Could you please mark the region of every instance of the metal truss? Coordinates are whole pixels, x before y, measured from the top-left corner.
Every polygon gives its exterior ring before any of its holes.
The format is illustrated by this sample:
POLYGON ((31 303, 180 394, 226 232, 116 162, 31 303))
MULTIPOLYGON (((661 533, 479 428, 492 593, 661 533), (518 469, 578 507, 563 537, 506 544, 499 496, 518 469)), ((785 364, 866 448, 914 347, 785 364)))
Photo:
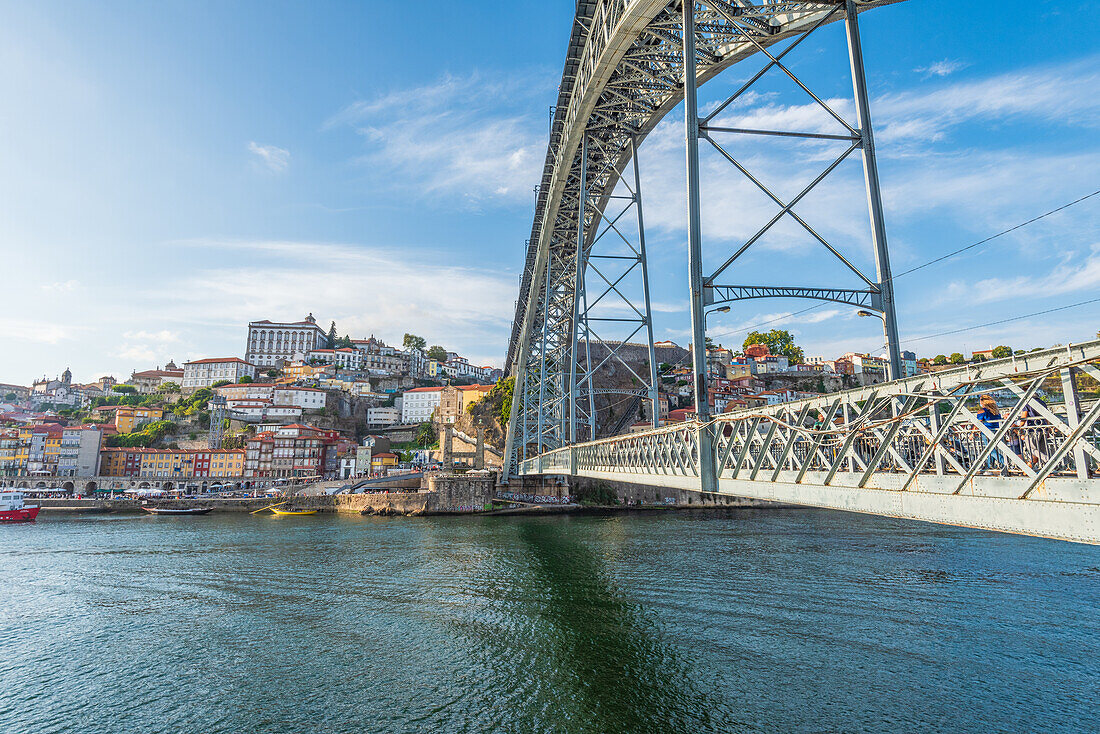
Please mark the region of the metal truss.
POLYGON ((719 493, 1100 543, 1100 400, 1083 401, 1083 386, 1094 396, 1100 386, 1100 340, 783 404, 722 414, 708 424, 684 424, 580 444, 532 459, 523 466, 524 473, 550 473, 572 465, 577 476, 699 491, 707 458, 698 436, 708 434, 719 493), (999 405, 1000 422, 980 421, 978 397, 991 395, 999 405))
MULTIPOLYGON (((583 262, 576 257, 581 206, 590 220, 589 202, 594 202, 601 221, 621 173, 634 155, 634 148, 686 94, 739 60, 807 31, 835 9, 833 0, 750 3, 744 0, 709 0, 690 5, 696 32, 692 34, 696 85, 684 85, 683 2, 663 0, 584 0, 578 2, 544 165, 505 368, 518 382, 507 434, 504 477, 539 445, 563 445, 568 436, 569 412, 560 406, 570 393, 566 354, 577 320, 576 291, 583 262), (601 156, 599 166, 582 164, 582 140, 601 156), (582 178, 587 182, 583 198, 580 191, 582 178)), ((859 4, 861 10, 901 0, 875 0, 859 4)))
POLYGON ((707 305, 759 298, 779 297, 802 298, 830 301, 882 312, 881 293, 876 290, 863 290, 793 287, 729 285, 712 285, 704 293, 707 305))
POLYGON ((597 417, 596 394, 610 394, 596 385, 599 371, 612 360, 627 370, 644 388, 650 403, 652 427, 659 426, 657 366, 654 347, 637 146, 632 139, 630 146, 633 181, 624 180, 617 167, 618 155, 608 156, 595 138, 590 142, 587 137, 582 141, 580 195, 585 215, 578 223, 576 259, 580 266, 575 297, 575 321, 570 398, 570 443, 575 443, 582 412, 587 418, 587 436, 590 441, 597 436, 597 417), (641 375, 621 355, 622 348, 643 332, 648 350, 646 375, 641 375), (605 327, 627 331, 625 337, 605 340, 605 327), (626 194, 614 194, 613 184, 605 180, 612 177, 620 181, 626 194), (593 343, 598 344, 606 354, 592 355, 593 343), (595 191, 600 198, 589 197, 588 190, 595 191))
MULTIPOLYGON (((697 139, 706 140, 729 163, 770 199, 779 210, 701 283, 704 304, 765 297, 794 297, 848 303, 881 312, 892 378, 902 377, 891 273, 858 25, 856 0, 842 0, 820 15, 809 29, 775 54, 751 33, 744 35, 769 62, 707 115, 700 117, 693 93, 689 89, 686 119, 690 156, 697 155, 697 139), (780 222, 791 218, 832 256, 867 286, 865 291, 812 288, 777 288, 765 286, 716 286, 715 281, 780 222), (873 280, 795 211, 795 207, 857 150, 861 150, 877 275, 873 280), (729 136, 764 136, 840 142, 846 143, 842 151, 799 192, 787 201, 775 193, 718 141, 729 136), (752 129, 723 126, 714 122, 729 106, 748 92, 773 68, 781 71, 836 123, 837 132, 833 134, 795 130, 752 129), (839 114, 785 65, 783 59, 824 24, 841 17, 845 22, 857 120, 849 121, 839 114)), ((725 2, 709 3, 725 24, 747 31, 753 22, 743 18, 738 7, 725 2)), ((699 217, 698 194, 690 189, 699 187, 697 161, 694 176, 689 159, 689 216, 697 231, 699 217)), ((685 52, 685 79, 693 78, 696 57, 685 52)), ((692 22, 685 10, 685 28, 692 22)), ((705 35, 709 31, 696 28, 696 34, 705 35)))

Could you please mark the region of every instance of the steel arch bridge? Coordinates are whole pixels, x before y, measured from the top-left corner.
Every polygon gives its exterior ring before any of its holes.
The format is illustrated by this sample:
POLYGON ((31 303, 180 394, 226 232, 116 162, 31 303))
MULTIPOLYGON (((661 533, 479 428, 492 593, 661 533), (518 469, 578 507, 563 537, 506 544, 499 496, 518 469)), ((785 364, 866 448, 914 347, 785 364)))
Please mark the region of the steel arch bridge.
MULTIPOLYGON (((903 0, 578 0, 535 210, 505 368, 515 385, 506 441, 504 475, 558 473, 596 477, 632 475, 630 481, 737 494, 1087 540, 1100 540, 1098 505, 1088 501, 1091 489, 1056 496, 1084 510, 1074 527, 1059 535, 1051 526, 976 520, 970 515, 916 513, 877 503, 871 493, 881 472, 955 474, 983 497, 980 465, 1008 448, 1007 437, 985 436, 988 455, 960 461, 943 442, 965 422, 971 393, 956 379, 947 393, 936 381, 891 383, 870 395, 821 398, 826 402, 768 412, 755 419, 710 418, 707 396, 705 314, 720 304, 753 298, 792 297, 835 302, 872 311, 881 316, 892 379, 902 375, 892 283, 858 21, 862 12, 903 0), (638 145, 682 101, 684 106, 692 374, 697 413, 695 422, 668 429, 658 428, 658 377, 653 337, 638 145), (708 274, 703 268, 700 223, 699 143, 701 139, 775 204, 775 216, 708 274), (859 281, 857 288, 728 283, 726 274, 739 258, 779 222, 794 222, 859 281), (857 150, 862 162, 876 272, 864 274, 839 246, 826 240, 796 209, 800 201, 857 150), (787 200, 772 191, 722 144, 730 135, 750 140, 776 136, 835 142, 843 149, 799 194, 787 200), (719 115, 770 71, 786 75, 833 121, 837 132, 722 127, 719 115), (844 23, 856 118, 848 120, 790 70, 784 59, 820 27, 844 23), (610 363, 627 370, 639 386, 634 397, 649 403, 652 429, 644 440, 627 435, 597 441, 596 396, 610 391, 598 384, 600 368, 610 363), (762 68, 714 110, 700 112, 696 88, 751 56, 762 68), (840 412, 854 421, 838 433, 851 445, 830 458, 801 423, 813 410, 840 412), (911 427, 917 407, 924 412, 919 433, 930 452, 923 462, 894 446, 899 426, 911 427), (636 371, 622 356, 623 345, 633 339, 647 346, 647 370, 636 371), (855 497, 834 501, 826 489, 856 473, 855 497), (793 470, 802 489, 810 482, 825 494, 775 493, 793 470), (878 431, 874 456, 852 454, 868 430, 854 415, 878 431), (611 326, 630 334, 617 342, 602 337, 611 326), (941 427, 939 411, 950 404, 951 418, 941 427), (773 457, 775 435, 783 436, 781 455, 773 457), (740 471, 755 461, 746 480, 740 471)), ((1057 421, 1066 453, 1054 464, 1020 472, 1035 484, 1016 502, 1028 502, 1066 471, 1090 489, 1096 460, 1095 413, 1079 402, 1074 379, 1100 375, 1090 361, 1100 356, 1098 348, 1062 359, 1056 354, 1044 369, 1070 375, 1063 414, 1057 421)), ((1016 389, 1015 364, 990 377, 1002 392, 1016 389)), ((944 501, 949 509, 963 506, 962 483, 944 501)), ((939 484, 907 480, 901 488, 916 497, 916 488, 939 484)), ((1014 409, 1026 410, 1022 392, 1014 409)))

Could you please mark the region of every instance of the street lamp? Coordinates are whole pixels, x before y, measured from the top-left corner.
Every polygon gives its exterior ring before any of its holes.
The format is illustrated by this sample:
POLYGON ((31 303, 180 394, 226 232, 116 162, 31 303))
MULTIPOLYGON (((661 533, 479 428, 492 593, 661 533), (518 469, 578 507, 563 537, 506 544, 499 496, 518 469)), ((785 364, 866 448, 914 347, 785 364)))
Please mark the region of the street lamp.
POLYGON ((706 328, 706 321, 709 316, 714 313, 728 313, 730 310, 730 306, 726 305, 728 306, 723 306, 704 313, 704 332, 706 328))
MULTIPOLYGON (((886 322, 886 318, 884 314, 867 310, 857 310, 857 316, 862 317, 875 317, 880 319, 883 323, 885 329, 886 322)), ((890 376, 890 380, 900 379, 901 375, 895 375, 894 376, 892 366, 887 358, 887 371, 890 376)))

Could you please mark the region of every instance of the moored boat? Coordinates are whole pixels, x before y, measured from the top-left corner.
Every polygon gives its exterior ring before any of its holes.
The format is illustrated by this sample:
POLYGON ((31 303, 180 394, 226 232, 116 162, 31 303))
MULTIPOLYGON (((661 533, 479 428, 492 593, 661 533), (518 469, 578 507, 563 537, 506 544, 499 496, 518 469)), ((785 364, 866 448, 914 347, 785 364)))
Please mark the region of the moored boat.
POLYGON ((150 514, 159 515, 203 515, 212 511, 213 507, 181 508, 155 507, 153 506, 143 506, 143 509, 150 514))
POLYGON ((271 510, 275 515, 313 515, 317 513, 317 509, 309 510, 285 510, 272 507, 271 510))
POLYGON ((0 522, 30 522, 35 520, 40 508, 36 506, 27 506, 24 502, 24 495, 20 492, 0 492, 0 522))

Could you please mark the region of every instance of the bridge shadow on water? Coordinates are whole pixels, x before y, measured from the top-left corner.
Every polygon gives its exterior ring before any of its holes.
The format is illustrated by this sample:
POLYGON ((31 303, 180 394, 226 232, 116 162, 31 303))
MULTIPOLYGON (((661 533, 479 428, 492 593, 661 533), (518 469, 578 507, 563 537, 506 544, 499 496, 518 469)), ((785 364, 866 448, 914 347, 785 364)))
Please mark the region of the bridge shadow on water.
POLYGON ((543 583, 546 605, 543 616, 557 640, 561 680, 573 689, 561 693, 575 702, 585 730, 604 732, 676 732, 739 731, 748 727, 735 721, 726 701, 709 696, 693 682, 698 675, 671 642, 664 638, 655 618, 617 586, 605 562, 587 546, 573 537, 566 523, 529 522, 519 527, 520 540, 530 551, 535 579, 543 583))

